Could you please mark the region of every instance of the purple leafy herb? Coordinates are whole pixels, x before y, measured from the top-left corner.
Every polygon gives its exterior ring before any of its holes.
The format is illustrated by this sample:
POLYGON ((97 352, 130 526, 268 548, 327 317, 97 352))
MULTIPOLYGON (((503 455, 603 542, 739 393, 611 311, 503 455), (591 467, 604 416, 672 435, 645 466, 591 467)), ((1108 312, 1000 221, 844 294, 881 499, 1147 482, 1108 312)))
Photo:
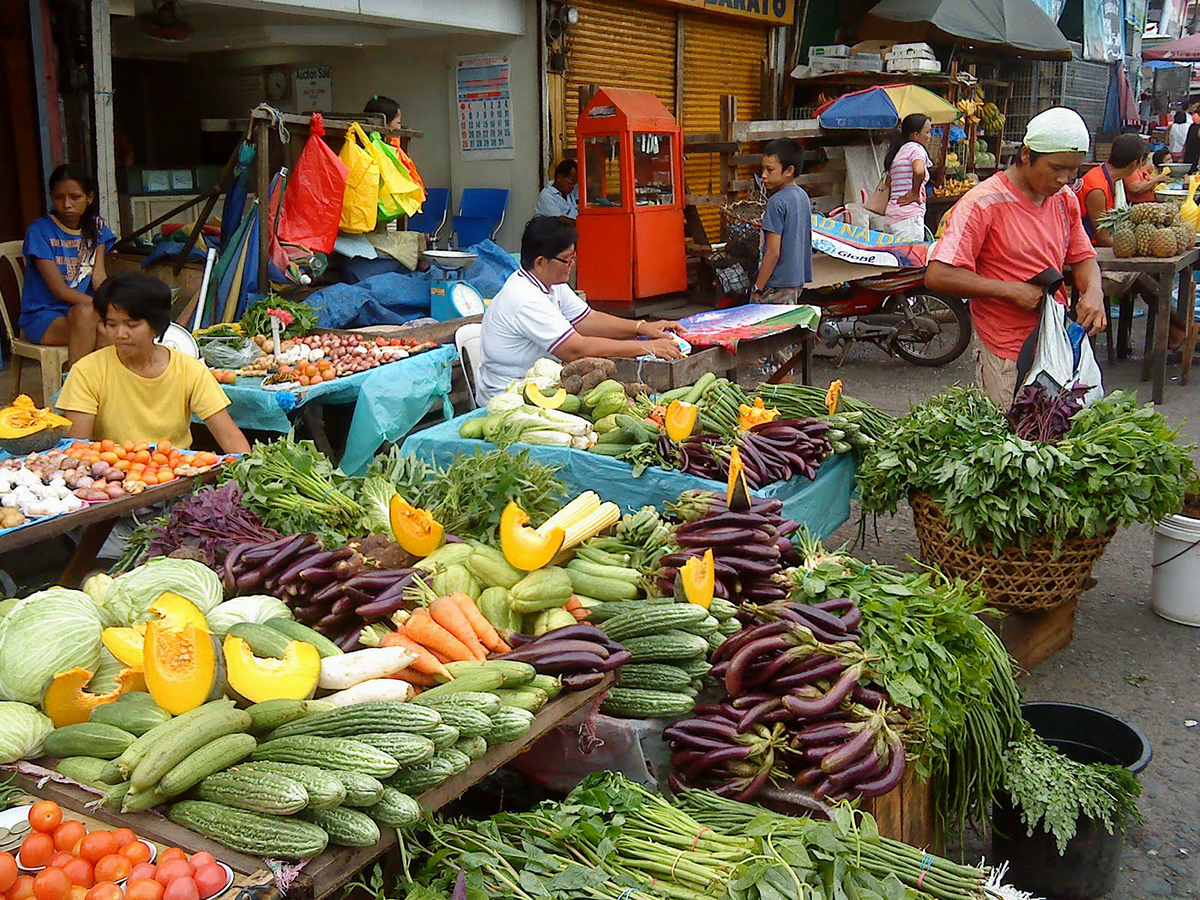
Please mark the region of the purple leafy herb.
POLYGON ((164 556, 186 547, 199 551, 207 565, 215 567, 221 564, 227 552, 239 543, 270 541, 280 536, 277 532, 265 527, 257 514, 245 508, 240 502, 242 493, 235 481, 222 487, 203 490, 181 499, 172 506, 165 525, 155 525, 147 553, 147 557, 164 556))
POLYGON ((1015 434, 1022 439, 1043 442, 1058 442, 1070 431, 1072 417, 1083 408, 1083 398, 1091 388, 1077 382, 1074 386, 1053 396, 1044 385, 1027 385, 1005 415, 1015 434))

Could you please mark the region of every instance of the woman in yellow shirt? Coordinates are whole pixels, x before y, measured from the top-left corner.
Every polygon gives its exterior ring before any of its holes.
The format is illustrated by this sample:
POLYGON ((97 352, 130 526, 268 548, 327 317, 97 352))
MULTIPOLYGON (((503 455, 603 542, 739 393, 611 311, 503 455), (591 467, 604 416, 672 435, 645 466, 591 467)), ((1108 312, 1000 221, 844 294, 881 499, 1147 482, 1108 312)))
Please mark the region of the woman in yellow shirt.
POLYGON ((170 290, 160 279, 133 273, 107 279, 96 292, 92 302, 112 344, 80 358, 71 368, 56 406, 73 422, 68 436, 75 439, 152 442, 166 439, 183 450, 191 447, 190 421, 193 414, 203 421, 225 453, 244 453, 250 450, 248 442, 225 408, 231 403, 204 363, 154 342, 165 333, 171 320, 170 290))

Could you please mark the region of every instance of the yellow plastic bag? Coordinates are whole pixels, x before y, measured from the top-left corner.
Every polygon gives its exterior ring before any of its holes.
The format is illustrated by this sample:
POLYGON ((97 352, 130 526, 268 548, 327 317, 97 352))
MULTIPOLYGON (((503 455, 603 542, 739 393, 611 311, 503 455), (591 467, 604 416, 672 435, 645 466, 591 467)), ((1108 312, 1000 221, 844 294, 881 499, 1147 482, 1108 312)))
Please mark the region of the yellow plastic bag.
POLYGON ((339 157, 346 165, 348 170, 339 230, 351 234, 359 234, 373 231, 377 223, 380 182, 380 169, 375 157, 370 151, 370 142, 360 125, 356 121, 347 132, 339 157))
POLYGON ((423 199, 423 190, 411 177, 407 169, 400 161, 392 147, 383 141, 377 132, 371 132, 369 149, 380 169, 380 180, 378 196, 378 216, 381 221, 389 222, 403 215, 412 215, 420 209, 423 199))

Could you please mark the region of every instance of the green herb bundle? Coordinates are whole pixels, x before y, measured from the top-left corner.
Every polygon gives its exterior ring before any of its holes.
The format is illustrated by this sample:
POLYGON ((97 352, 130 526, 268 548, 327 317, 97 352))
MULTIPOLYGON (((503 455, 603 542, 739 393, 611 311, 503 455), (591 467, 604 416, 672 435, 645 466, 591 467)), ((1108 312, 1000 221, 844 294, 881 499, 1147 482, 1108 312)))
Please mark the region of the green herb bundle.
POLYGON ((272 332, 269 309, 283 310, 292 316, 292 322, 281 330, 282 337, 296 337, 309 334, 318 327, 318 309, 303 301, 290 300, 272 292, 266 297, 257 301, 246 310, 239 323, 244 334, 249 336, 258 335, 270 336, 272 332))
POLYGON ((1003 753, 1022 727, 1019 692, 1014 679, 1014 665, 997 636, 977 614, 985 608, 985 599, 977 588, 961 580, 950 580, 935 570, 907 574, 891 567, 864 563, 849 556, 825 553, 814 541, 797 540, 804 562, 791 572, 796 592, 806 603, 847 596, 862 610, 862 647, 874 660, 868 668, 871 678, 885 688, 895 705, 912 710, 916 717, 908 733, 915 737, 908 749, 920 775, 932 780, 939 818, 947 831, 960 831, 970 822, 982 821, 1001 782, 1003 753))
POLYGON ((1137 522, 1153 521, 1180 509, 1185 489, 1196 480, 1192 449, 1151 405, 1137 406, 1135 394, 1117 391, 1076 414, 1066 438, 1053 443, 1030 442, 1014 435, 1000 408, 974 389, 957 387, 916 405, 876 445, 857 473, 863 510, 892 513, 911 492, 927 492, 943 511, 952 530, 974 545, 991 544, 996 552, 1013 545, 1028 550, 1039 536, 1052 535, 1057 546, 1068 537, 1092 537, 1137 522))
POLYGON ((1003 785, 1020 812, 1028 833, 1031 837, 1039 824, 1055 838, 1060 855, 1065 853, 1066 845, 1075 835, 1079 818, 1088 818, 1102 825, 1111 835, 1116 829, 1124 830, 1127 820, 1142 821, 1135 802, 1141 791, 1140 785, 1130 771, 1123 767, 1104 764, 1082 764, 1070 759, 1042 740, 1027 725, 1022 734, 1009 745, 1004 760, 1003 785))

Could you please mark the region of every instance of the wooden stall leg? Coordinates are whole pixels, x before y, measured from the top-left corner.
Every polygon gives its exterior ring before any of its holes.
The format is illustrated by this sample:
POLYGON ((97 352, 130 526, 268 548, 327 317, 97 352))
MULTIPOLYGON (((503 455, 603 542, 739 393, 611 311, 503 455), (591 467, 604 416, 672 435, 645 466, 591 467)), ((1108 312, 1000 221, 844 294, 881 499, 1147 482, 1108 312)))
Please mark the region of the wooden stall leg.
POLYGON ((317 448, 330 459, 336 458, 324 424, 324 407, 319 404, 305 404, 300 407, 301 418, 308 429, 317 448))
POLYGON ((65 587, 77 588, 92 569, 103 546, 117 520, 107 519, 87 526, 83 531, 79 542, 71 558, 59 579, 59 584, 65 587))
POLYGON ((1171 306, 1171 287, 1174 277, 1168 275, 1158 278, 1157 316, 1154 333, 1152 401, 1156 404, 1162 403, 1165 388, 1167 345, 1168 347, 1171 306))
POLYGON ((1135 295, 1127 294, 1121 298, 1119 305, 1117 336, 1117 360, 1124 360, 1128 358, 1131 352, 1131 333, 1132 321, 1135 309, 1135 295))

